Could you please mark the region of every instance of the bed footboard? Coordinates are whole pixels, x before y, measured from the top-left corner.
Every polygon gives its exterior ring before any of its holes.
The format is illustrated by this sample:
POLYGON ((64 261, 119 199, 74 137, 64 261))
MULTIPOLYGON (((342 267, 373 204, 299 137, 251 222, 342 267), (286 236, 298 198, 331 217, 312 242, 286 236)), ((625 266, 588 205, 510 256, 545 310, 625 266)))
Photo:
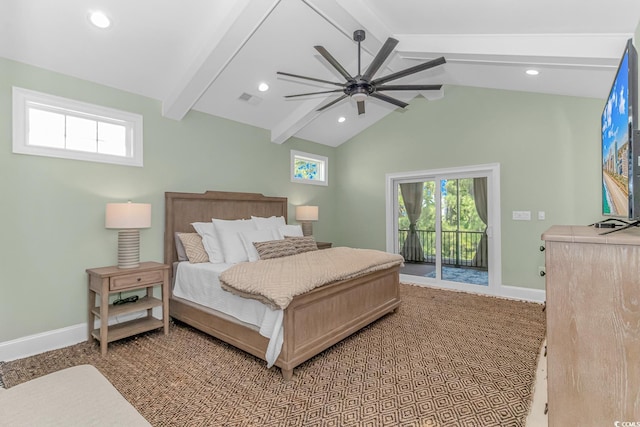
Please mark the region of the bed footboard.
POLYGON ((276 365, 281 368, 285 379, 289 379, 293 374, 293 369, 297 366, 388 313, 396 310, 400 303, 399 292, 399 266, 371 273, 357 278, 326 285, 295 298, 285 311, 284 324, 284 344, 276 365))
MULTIPOLYGON (((391 268, 374 272, 357 278, 333 283, 294 298, 285 311, 284 316, 284 340, 282 350, 274 365, 280 367, 285 380, 292 380, 294 368, 350 335, 385 315, 396 310, 400 303, 399 292, 399 265, 391 268)), ((170 313, 172 317, 226 342, 263 360, 267 349, 268 339, 260 335, 255 328, 237 321, 226 315, 191 302, 172 297, 170 303, 170 313)))

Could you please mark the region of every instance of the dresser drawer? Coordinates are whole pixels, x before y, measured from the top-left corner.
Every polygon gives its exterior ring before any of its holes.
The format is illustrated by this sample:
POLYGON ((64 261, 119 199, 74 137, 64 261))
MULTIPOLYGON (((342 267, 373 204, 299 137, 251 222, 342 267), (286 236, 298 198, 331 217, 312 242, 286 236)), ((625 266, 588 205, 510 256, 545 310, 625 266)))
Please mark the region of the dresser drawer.
POLYGON ((163 281, 163 271, 151 271, 147 272, 142 272, 110 278, 109 287, 110 291, 119 291, 131 288, 137 288, 141 286, 162 283, 163 281))

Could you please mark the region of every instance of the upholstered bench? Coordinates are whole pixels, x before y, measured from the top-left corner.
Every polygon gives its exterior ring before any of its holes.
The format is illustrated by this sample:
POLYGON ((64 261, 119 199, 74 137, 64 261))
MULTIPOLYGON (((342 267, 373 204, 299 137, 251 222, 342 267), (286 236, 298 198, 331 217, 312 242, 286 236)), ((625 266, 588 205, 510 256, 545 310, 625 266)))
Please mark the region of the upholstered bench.
POLYGON ((49 374, 7 389, 0 388, 0 426, 133 426, 151 426, 94 366, 88 365, 81 365, 49 374))

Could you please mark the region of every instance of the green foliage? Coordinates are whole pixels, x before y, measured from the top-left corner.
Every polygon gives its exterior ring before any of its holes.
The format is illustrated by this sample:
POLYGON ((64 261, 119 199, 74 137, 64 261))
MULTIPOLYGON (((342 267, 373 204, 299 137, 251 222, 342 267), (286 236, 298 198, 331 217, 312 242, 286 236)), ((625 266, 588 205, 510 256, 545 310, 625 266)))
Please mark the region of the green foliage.
MULTIPOLYGON (((458 179, 444 180, 441 195, 442 201, 441 205, 442 213, 442 232, 452 231, 471 232, 483 232, 486 226, 478 215, 472 193, 473 183, 473 177, 464 179, 458 179)), ((435 233, 436 209, 435 195, 436 191, 436 181, 428 181, 423 183, 423 197, 421 214, 415 229, 425 238, 423 244, 426 256, 435 256, 435 239, 428 236, 435 233)), ((408 230, 410 225, 401 192, 398 191, 399 220, 398 224, 399 230, 408 230)), ((455 257, 456 251, 456 244, 455 239, 443 239, 443 246, 442 251, 443 257, 455 257)), ((475 244, 461 242, 460 252, 463 259, 472 259, 476 250, 475 244)))
POLYGON ((473 182, 473 178, 466 178, 468 179, 446 180, 446 194, 444 198, 443 208, 445 213, 443 224, 443 230, 478 231, 484 231, 485 225, 480 218, 477 213, 474 199, 472 194, 473 182), (458 192, 459 194, 459 205, 458 202, 458 192))
MULTIPOLYGON (((442 230, 458 230, 458 217, 460 218, 459 231, 484 231, 485 225, 477 213, 472 193, 473 179, 445 180, 445 190, 442 194, 443 198, 442 208, 443 212, 442 230), (457 196, 460 192, 460 206, 458 206, 457 196)), ((415 228, 419 230, 435 231, 436 208, 435 197, 435 181, 426 181, 423 186, 423 192, 422 212, 415 228)), ((401 192, 398 190, 399 222, 399 229, 409 229, 409 222, 401 192)))

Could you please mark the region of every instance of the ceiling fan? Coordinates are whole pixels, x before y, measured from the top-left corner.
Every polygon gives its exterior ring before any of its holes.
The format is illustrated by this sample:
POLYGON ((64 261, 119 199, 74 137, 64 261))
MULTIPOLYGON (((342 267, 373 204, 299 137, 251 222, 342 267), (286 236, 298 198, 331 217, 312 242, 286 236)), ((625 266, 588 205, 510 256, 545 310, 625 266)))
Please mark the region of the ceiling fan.
POLYGON ((407 84, 385 85, 385 83, 444 64, 446 60, 442 57, 375 79, 373 77, 391 53, 398 43, 397 39, 388 38, 363 75, 361 71, 361 43, 365 38, 365 30, 356 30, 353 35, 353 39, 358 43, 358 72, 357 76, 351 76, 339 62, 322 46, 313 46, 347 81, 342 83, 283 72, 276 72, 280 75, 308 80, 338 86, 340 89, 306 93, 285 96, 285 98, 292 98, 318 94, 343 92, 343 95, 320 107, 317 111, 322 111, 349 97, 357 101, 358 115, 365 114, 365 99, 371 97, 388 102, 402 108, 407 107, 407 103, 381 93, 385 91, 426 90, 439 90, 442 85, 413 85, 407 84))

